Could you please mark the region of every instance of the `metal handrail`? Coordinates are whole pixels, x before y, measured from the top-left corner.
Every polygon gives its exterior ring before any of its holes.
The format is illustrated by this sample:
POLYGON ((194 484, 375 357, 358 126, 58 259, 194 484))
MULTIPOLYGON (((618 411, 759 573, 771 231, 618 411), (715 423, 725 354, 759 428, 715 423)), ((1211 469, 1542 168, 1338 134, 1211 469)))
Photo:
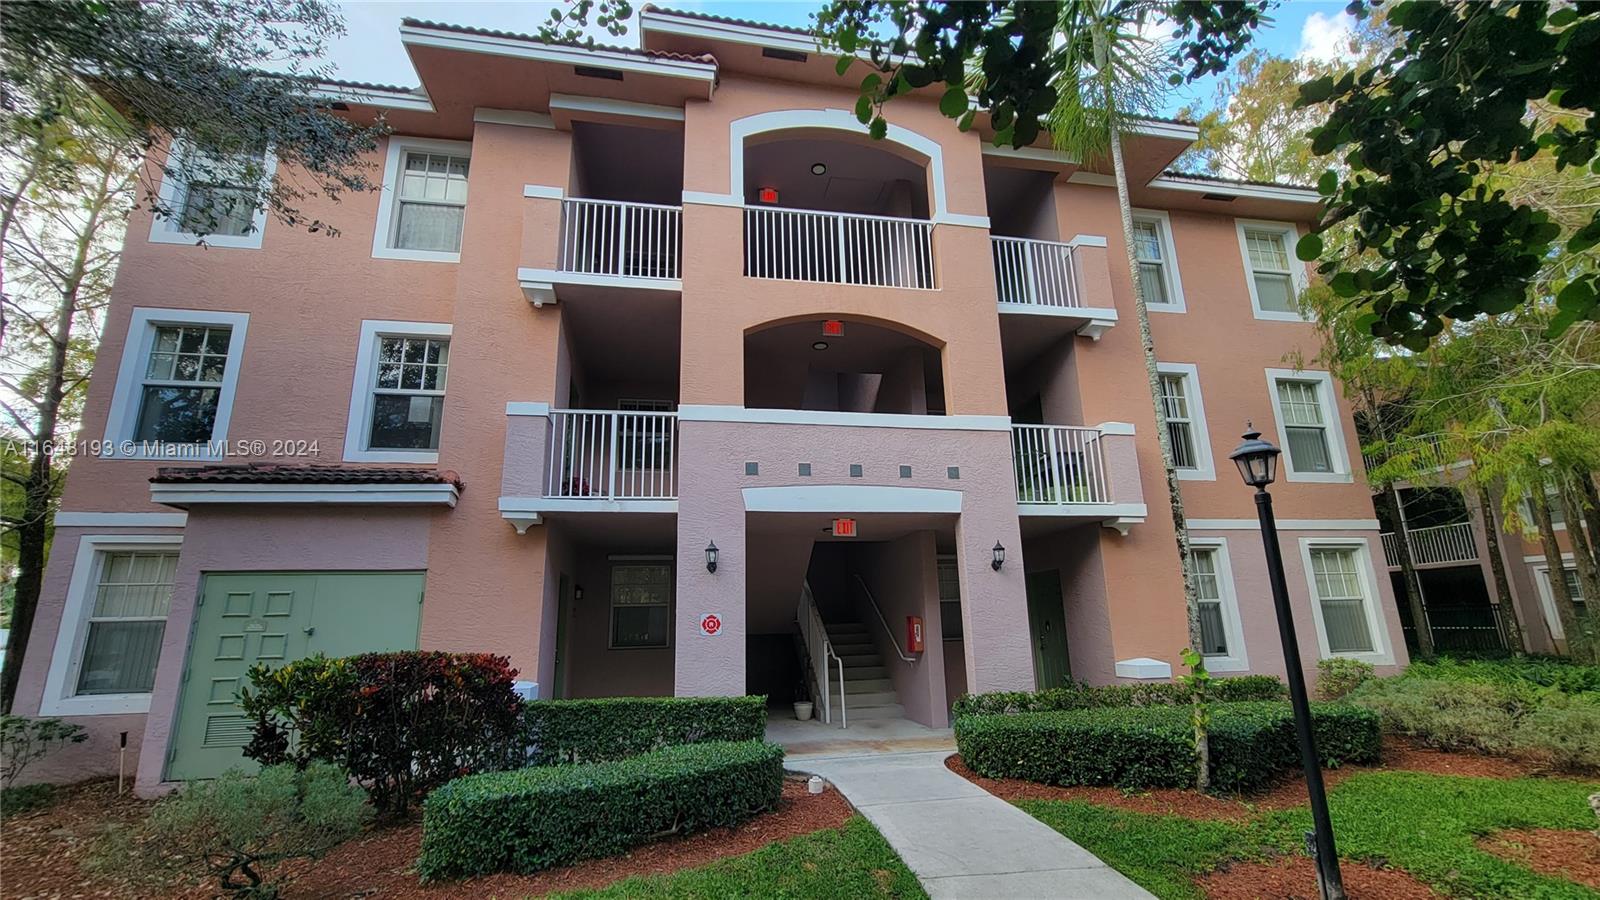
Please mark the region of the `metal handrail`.
POLYGON ((873 608, 889 639, 890 644, 894 649, 896 654, 902 661, 913 664, 917 661, 915 656, 908 656, 901 651, 899 644, 892 631, 889 627, 869 587, 858 573, 853 573, 853 577, 860 586, 873 608))
POLYGON ((813 675, 820 671, 821 683, 820 688, 825 722, 831 725, 831 689, 828 666, 830 659, 837 665, 840 690, 841 728, 848 728, 843 659, 833 650, 825 625, 817 608, 808 581, 803 581, 796 621, 808 653, 814 658, 808 661, 813 675), (815 645, 820 637, 820 648, 815 645))

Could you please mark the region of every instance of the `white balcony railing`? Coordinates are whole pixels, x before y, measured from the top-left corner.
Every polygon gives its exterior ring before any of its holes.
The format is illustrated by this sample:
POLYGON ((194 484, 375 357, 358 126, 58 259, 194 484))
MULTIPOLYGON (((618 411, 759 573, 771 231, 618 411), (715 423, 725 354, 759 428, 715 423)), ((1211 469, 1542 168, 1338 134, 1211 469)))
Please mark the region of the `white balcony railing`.
POLYGON ((998 298, 1000 302, 1074 308, 1081 307, 1071 244, 1009 237, 991 237, 998 298))
POLYGON ((1090 427, 1039 425, 1013 425, 1013 450, 1018 502, 1024 504, 1090 504, 1111 502, 1110 483, 1105 463, 1100 429, 1090 427))
POLYGON ((559 266, 562 271, 594 275, 673 280, 681 278, 681 247, 682 207, 579 198, 569 198, 562 201, 559 266))
POLYGON ((546 497, 607 500, 637 499, 668 500, 677 498, 676 436, 678 415, 674 412, 550 410, 551 438, 546 497))
MULTIPOLYGON (((1478 560, 1478 552, 1472 524, 1467 522, 1406 530, 1413 565, 1423 565, 1472 562, 1478 560)), ((1390 567, 1398 567, 1400 563, 1396 533, 1385 533, 1381 535, 1386 558, 1390 567)))
POLYGON ((762 207, 745 207, 745 276, 759 278, 934 290, 936 286, 931 240, 932 225, 930 221, 762 207))

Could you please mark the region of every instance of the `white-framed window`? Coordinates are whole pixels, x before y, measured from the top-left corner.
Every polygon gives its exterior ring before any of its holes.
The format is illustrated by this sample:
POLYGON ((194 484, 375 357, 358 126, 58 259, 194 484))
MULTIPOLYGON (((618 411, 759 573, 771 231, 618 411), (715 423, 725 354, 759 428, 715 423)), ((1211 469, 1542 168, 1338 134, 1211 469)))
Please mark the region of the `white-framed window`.
MULTIPOLYGON (((1565 630, 1555 607, 1550 568, 1547 562, 1531 566, 1534 572, 1542 610, 1552 637, 1558 640, 1566 640, 1565 630)), ((1568 595, 1572 598, 1575 611, 1580 617, 1594 614, 1589 608, 1571 554, 1564 554, 1561 572, 1567 587, 1568 595)))
POLYGON ((249 314, 137 307, 132 311, 105 431, 106 455, 122 458, 162 458, 208 460, 221 459, 239 376, 249 314))
POLYGON ((389 139, 372 256, 380 258, 448 262, 459 262, 466 205, 471 144, 467 142, 393 136, 389 139))
POLYGON ((1298 239, 1298 229, 1291 223, 1238 219, 1236 223, 1251 304, 1257 319, 1305 321, 1298 303, 1298 294, 1308 285, 1305 267, 1295 256, 1295 245, 1298 239))
POLYGON ((1343 656, 1360 659, 1379 665, 1393 664, 1393 659, 1385 626, 1368 541, 1358 538, 1300 538, 1300 550, 1322 657, 1343 656))
MULTIPOLYGON (((1552 485, 1546 485, 1546 500, 1552 523, 1552 530, 1566 530, 1565 508, 1559 490, 1552 485)), ((1524 495, 1521 502, 1521 507, 1524 520, 1532 528, 1537 526, 1537 519, 1534 513, 1531 495, 1524 495)))
POLYGON ((170 217, 153 217, 149 240, 159 243, 195 244, 203 240, 211 248, 260 249, 267 218, 267 208, 255 206, 251 201, 257 192, 251 185, 252 180, 259 178, 269 182, 275 173, 276 159, 271 152, 262 152, 246 158, 221 156, 203 151, 180 136, 169 147, 170 173, 164 171, 158 193, 161 204, 175 213, 170 217))
POLYGON ((1199 608, 1202 643, 1201 652, 1209 669, 1220 672, 1246 671, 1249 666, 1226 538, 1218 537, 1191 537, 1191 563, 1199 608))
POLYGON ((1172 363, 1158 363, 1162 402, 1167 421, 1168 436, 1172 446, 1174 461, 1179 478, 1185 480, 1216 480, 1197 368, 1194 364, 1172 363))
POLYGON ((1342 424, 1331 377, 1327 372, 1267 369, 1268 387, 1283 455, 1279 466, 1286 481, 1349 483, 1352 479, 1342 424))
MULTIPOLYGON (((619 464, 631 470, 657 471, 672 467, 675 422, 665 416, 634 416, 624 415, 620 417, 619 448, 619 464)), ((669 413, 675 411, 677 404, 671 401, 643 399, 618 399, 618 411, 625 413, 669 413)))
POLYGON ((957 558, 949 555, 940 555, 936 562, 937 581, 940 601, 941 625, 942 639, 948 641, 960 641, 964 639, 964 629, 961 617, 961 598, 959 572, 957 558))
POLYGON ((449 366, 450 324, 364 320, 361 327, 343 455, 345 462, 437 462, 449 366))
POLYGON ((1184 312, 1186 308, 1178 266, 1169 214, 1158 210, 1135 210, 1132 219, 1135 252, 1138 262, 1138 274, 1147 306, 1153 311, 1184 312))
POLYGON ((171 605, 181 537, 177 535, 86 535, 80 539, 40 708, 40 715, 103 715, 147 712, 171 605))
POLYGON ((664 648, 669 646, 672 628, 671 603, 673 587, 673 568, 669 561, 651 562, 615 562, 611 569, 611 607, 610 649, 664 648))

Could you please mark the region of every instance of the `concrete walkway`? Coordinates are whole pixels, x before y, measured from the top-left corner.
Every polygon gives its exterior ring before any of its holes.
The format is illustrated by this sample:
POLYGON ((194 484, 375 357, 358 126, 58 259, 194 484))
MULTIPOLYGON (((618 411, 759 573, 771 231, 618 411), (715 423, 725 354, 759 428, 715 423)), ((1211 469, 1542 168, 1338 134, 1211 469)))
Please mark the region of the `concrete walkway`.
POLYGON ((792 770, 820 775, 833 784, 874 824, 913 871, 932 898, 1106 898, 1151 898, 1150 894, 1076 844, 1014 806, 992 795, 944 767, 949 750, 841 756, 806 755, 789 758, 786 765, 792 770))

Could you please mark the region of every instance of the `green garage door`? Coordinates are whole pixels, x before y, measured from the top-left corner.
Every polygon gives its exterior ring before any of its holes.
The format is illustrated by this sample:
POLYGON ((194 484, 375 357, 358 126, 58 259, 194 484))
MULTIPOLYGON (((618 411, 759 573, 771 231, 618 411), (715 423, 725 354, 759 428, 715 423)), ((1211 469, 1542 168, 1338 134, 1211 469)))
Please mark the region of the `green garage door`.
POLYGON ((214 777, 229 768, 254 766, 239 753, 249 738, 249 722, 233 700, 250 667, 259 662, 276 666, 317 653, 333 657, 368 652, 413 649, 417 647, 424 573, 327 572, 206 574, 195 616, 179 702, 175 732, 170 745, 166 781, 214 777))

